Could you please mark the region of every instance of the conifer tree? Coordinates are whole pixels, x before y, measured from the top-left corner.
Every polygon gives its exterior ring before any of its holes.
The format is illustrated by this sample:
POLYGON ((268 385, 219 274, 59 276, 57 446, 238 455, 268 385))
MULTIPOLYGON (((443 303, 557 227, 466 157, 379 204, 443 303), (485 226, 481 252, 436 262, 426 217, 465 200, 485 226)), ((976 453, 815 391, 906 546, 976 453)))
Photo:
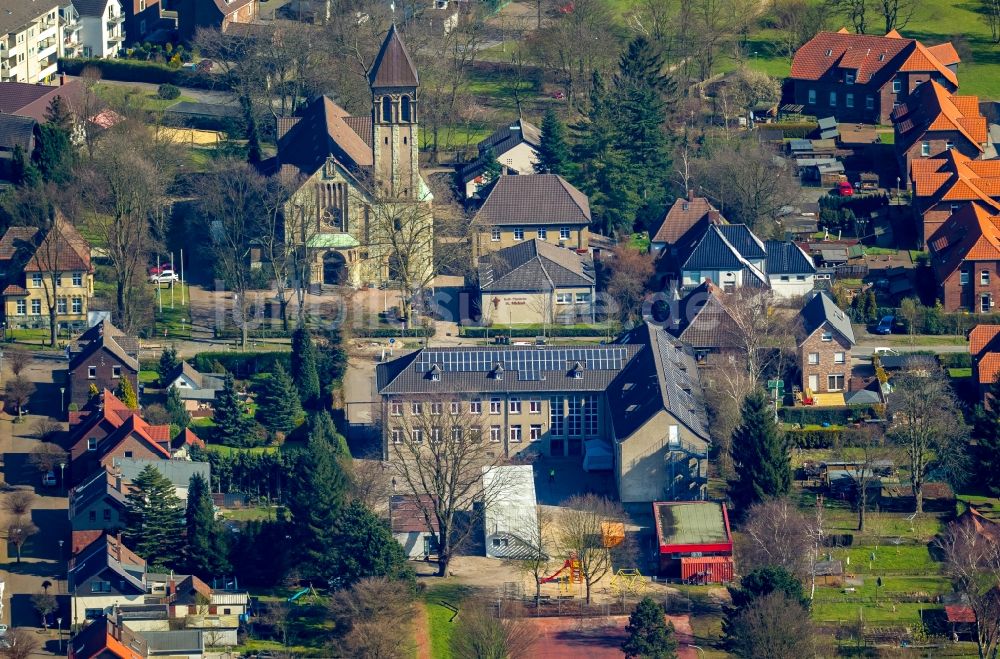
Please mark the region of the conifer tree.
POLYGON ((263 426, 274 432, 282 432, 287 433, 295 428, 302 411, 297 389, 280 362, 275 361, 270 378, 264 383, 261 395, 258 400, 258 417, 263 426))
POLYGON ((40 126, 35 148, 32 159, 45 182, 64 183, 71 179, 73 156, 69 132, 55 124, 45 123, 40 126))
POLYGON ((184 542, 184 512, 173 484, 152 465, 147 465, 132 482, 133 490, 125 497, 126 523, 124 539, 127 546, 146 560, 149 565, 165 568, 178 568, 182 557, 184 542))
POLYGON ((180 360, 178 358, 176 349, 171 346, 163 348, 159 361, 158 369, 161 387, 169 384, 168 380, 173 374, 176 369, 180 364, 180 360))
POLYGON ((191 422, 191 416, 185 407, 183 400, 181 398, 179 389, 172 385, 168 390, 165 406, 166 411, 170 415, 171 423, 185 429, 191 422))
POLYGON ((292 340, 291 373, 292 379, 299 392, 299 396, 302 406, 307 409, 315 409, 321 405, 320 396, 320 387, 316 361, 316 355, 310 332, 304 327, 299 327, 293 334, 292 340))
POLYGON ((997 409, 1000 404, 1000 377, 989 386, 985 398, 991 409, 981 404, 976 407, 975 416, 975 429, 977 441, 976 454, 981 481, 994 496, 1000 494, 1000 414, 997 409))
POLYGON ((730 497, 741 512, 746 510, 752 505, 765 499, 783 496, 791 489, 790 461, 785 440, 774 419, 774 412, 763 390, 757 389, 746 397, 741 409, 742 421, 732 435, 732 459, 736 477, 730 484, 730 497))
POLYGON ((21 146, 17 145, 14 149, 11 162, 11 180, 16 186, 32 187, 41 183, 41 175, 38 169, 31 160, 29 156, 21 146))
POLYGON ((481 176, 481 182, 477 184, 477 188, 476 192, 481 198, 485 198, 503 173, 502 167, 491 147, 484 155, 484 168, 481 176))
POLYGON ((661 606, 650 597, 644 597, 638 604, 630 616, 625 630, 629 637, 622 643, 622 649, 628 659, 644 658, 655 659, 676 659, 677 644, 672 623, 668 624, 664 619, 664 612, 661 606))
POLYGON ((295 544, 300 572, 304 578, 324 581, 335 577, 339 559, 335 542, 338 518, 342 509, 347 485, 347 480, 334 451, 326 441, 317 437, 311 437, 305 450, 299 455, 289 481, 288 509, 291 515, 296 535, 295 544))
POLYGON ((337 568, 336 575, 341 580, 340 587, 347 587, 363 577, 385 577, 391 579, 407 578, 411 576, 402 547, 393 537, 389 525, 358 501, 353 501, 343 509, 337 520, 334 542, 337 568))
POLYGON ((231 373, 226 373, 224 381, 223 389, 216 393, 213 418, 216 428, 216 436, 222 443, 231 446, 243 446, 250 432, 250 421, 243 411, 243 407, 237 397, 235 386, 235 381, 231 373))
POLYGON ((324 441, 329 444, 331 448, 341 461, 350 458, 350 453, 345 438, 338 432, 330 414, 325 410, 312 413, 309 418, 309 437, 318 439, 324 441))
POLYGON ((208 482, 199 473, 190 478, 186 514, 186 569, 205 581, 226 574, 230 568, 227 558, 227 547, 223 528, 216 519, 208 482))
POLYGON ((119 399, 130 409, 138 409, 138 402, 137 395, 128 376, 124 374, 120 381, 117 394, 119 399))
POLYGON ((571 163, 570 152, 566 139, 566 128, 551 108, 546 111, 541 127, 541 138, 538 150, 538 161, 535 166, 535 173, 548 173, 566 176, 571 163))

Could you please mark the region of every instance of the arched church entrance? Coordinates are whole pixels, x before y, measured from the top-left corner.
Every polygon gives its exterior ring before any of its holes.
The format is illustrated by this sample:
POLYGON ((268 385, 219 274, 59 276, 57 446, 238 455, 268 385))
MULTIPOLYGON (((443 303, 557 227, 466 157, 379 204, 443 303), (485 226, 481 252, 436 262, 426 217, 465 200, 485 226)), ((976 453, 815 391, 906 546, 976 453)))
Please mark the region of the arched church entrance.
POLYGON ((347 281, 348 273, 346 258, 339 252, 335 250, 329 250, 323 257, 323 283, 326 285, 342 285, 347 281))

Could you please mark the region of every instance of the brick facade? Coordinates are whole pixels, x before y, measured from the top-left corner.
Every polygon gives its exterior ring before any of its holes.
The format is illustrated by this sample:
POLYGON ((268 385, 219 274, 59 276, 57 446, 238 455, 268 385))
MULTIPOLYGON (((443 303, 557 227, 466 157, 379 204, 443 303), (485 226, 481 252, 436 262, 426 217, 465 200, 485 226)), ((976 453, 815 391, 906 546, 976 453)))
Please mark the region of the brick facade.
POLYGON ((798 347, 798 358, 802 374, 801 386, 803 392, 823 393, 849 390, 851 371, 851 343, 826 322, 805 339, 798 347), (830 376, 842 376, 839 384, 830 381, 830 376), (842 362, 838 362, 837 357, 839 352, 843 357, 842 362), (810 355, 814 355, 816 363, 810 363, 810 355), (829 340, 824 340, 824 336, 829 336, 829 340))
MULTIPOLYGON (((931 74, 920 72, 912 73, 898 72, 892 79, 866 84, 845 84, 842 72, 835 69, 821 80, 792 80, 793 103, 804 105, 806 114, 820 117, 833 116, 841 123, 891 124, 890 116, 896 104, 904 103, 911 93, 921 84, 931 79, 931 74), (830 105, 830 92, 836 93, 836 105, 830 105), (894 92, 894 80, 900 80, 900 92, 894 92), (810 104, 810 90, 815 91, 815 102, 810 104), (870 97, 872 108, 867 106, 870 97), (849 99, 853 107, 848 107, 849 99)), ((934 78, 951 92, 956 88, 944 79, 934 78)))
POLYGON ((960 266, 940 283, 940 293, 944 310, 949 312, 964 311, 975 313, 989 313, 996 310, 995 304, 1000 298, 1000 261, 963 261, 960 266), (983 283, 983 272, 987 273, 986 284, 983 283), (986 295, 986 310, 982 309, 986 295))
MULTIPOLYGON (((928 131, 921 137, 915 140, 909 148, 897 153, 900 171, 908 175, 902 177, 908 181, 911 163, 915 160, 940 157, 950 150, 949 145, 967 158, 974 159, 981 156, 981 150, 979 146, 971 142, 967 137, 957 130, 947 131, 928 131), (925 153, 922 148, 925 141, 930 149, 925 153)), ((901 139, 897 129, 896 136, 897 144, 900 144, 901 139)), ((925 234, 930 237, 932 232, 925 234)))
POLYGON ((67 390, 66 404, 74 404, 79 408, 83 408, 90 398, 90 386, 95 384, 99 392, 105 389, 111 391, 117 391, 122 377, 127 377, 131 383, 134 391, 138 392, 137 370, 125 363, 109 350, 103 347, 97 349, 87 358, 83 360, 72 370, 67 373, 67 390))

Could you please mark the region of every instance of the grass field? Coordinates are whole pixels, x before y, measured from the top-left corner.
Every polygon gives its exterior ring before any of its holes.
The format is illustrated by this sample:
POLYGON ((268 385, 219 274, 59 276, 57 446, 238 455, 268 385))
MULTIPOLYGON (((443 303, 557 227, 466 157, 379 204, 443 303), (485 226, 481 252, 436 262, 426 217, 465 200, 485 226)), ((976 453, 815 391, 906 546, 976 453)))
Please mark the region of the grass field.
POLYGON ((97 95, 106 102, 114 106, 130 105, 148 111, 161 111, 182 101, 195 102, 196 99, 182 95, 176 99, 166 100, 160 98, 155 91, 151 91, 139 86, 131 87, 123 85, 102 84, 98 83, 95 88, 97 95))
POLYGON ((431 646, 431 656, 435 659, 449 659, 453 656, 450 645, 455 623, 450 621, 456 613, 441 603, 443 602, 461 609, 461 604, 464 598, 468 596, 470 590, 466 587, 449 584, 441 584, 430 587, 422 594, 428 615, 431 646))

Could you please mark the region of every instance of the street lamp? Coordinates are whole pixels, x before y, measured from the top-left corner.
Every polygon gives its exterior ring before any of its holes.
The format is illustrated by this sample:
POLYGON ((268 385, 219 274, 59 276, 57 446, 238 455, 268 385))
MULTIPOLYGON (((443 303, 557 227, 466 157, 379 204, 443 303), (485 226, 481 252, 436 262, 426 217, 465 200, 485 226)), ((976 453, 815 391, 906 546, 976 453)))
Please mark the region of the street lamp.
POLYGON ((63 462, 59 462, 60 470, 60 483, 63 487, 65 491, 64 469, 67 463, 63 462))
POLYGON ((61 386, 60 389, 61 399, 61 403, 60 412, 62 413, 65 409, 64 395, 65 391, 65 386, 61 386))
POLYGON ((57 617, 58 635, 59 644, 60 652, 64 651, 63 650, 63 644, 62 640, 61 629, 62 617, 57 617))

